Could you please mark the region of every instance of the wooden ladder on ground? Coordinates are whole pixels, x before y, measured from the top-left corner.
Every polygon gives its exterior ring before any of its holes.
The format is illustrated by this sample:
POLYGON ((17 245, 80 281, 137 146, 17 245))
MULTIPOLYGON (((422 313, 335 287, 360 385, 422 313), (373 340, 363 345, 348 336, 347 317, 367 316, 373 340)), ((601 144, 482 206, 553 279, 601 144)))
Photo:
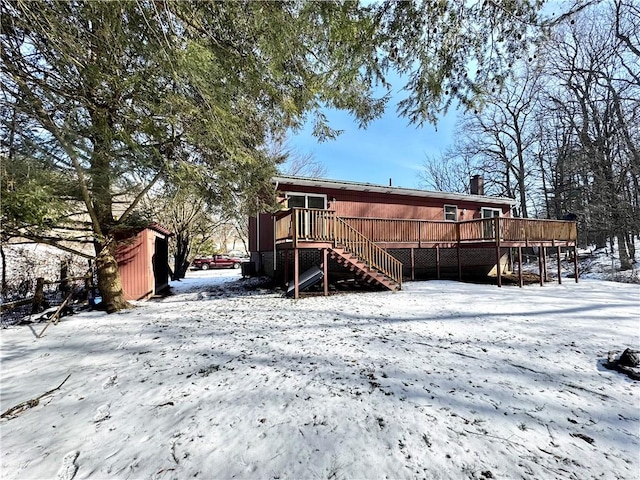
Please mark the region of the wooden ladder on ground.
POLYGON ((402 263, 389 254, 383 249, 349 225, 341 218, 335 217, 334 245, 331 249, 331 257, 339 263, 362 277, 366 282, 378 284, 392 291, 400 290, 402 285, 402 263))

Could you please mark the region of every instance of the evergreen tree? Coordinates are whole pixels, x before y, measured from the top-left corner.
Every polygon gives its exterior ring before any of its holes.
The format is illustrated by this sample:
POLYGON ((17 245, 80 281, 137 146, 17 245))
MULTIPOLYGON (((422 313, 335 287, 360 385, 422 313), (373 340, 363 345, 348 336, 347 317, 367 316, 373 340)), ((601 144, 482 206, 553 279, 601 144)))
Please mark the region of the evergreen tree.
MULTIPOLYGON (((189 164, 212 198, 224 199, 240 195, 267 199, 265 183, 276 168, 260 151, 268 137, 302 125, 311 117, 319 139, 336 136, 321 112, 324 106, 348 111, 364 126, 383 112, 390 86, 385 77, 393 69, 409 78, 400 113, 417 123, 435 120, 437 112, 447 108, 454 98, 469 107, 481 102, 482 87, 497 76, 536 31, 538 1, 518 0, 495 2, 386 2, 364 6, 357 2, 184 2, 154 1, 72 2, 15 0, 1 3, 0 72, 3 90, 2 117, 4 148, 18 150, 22 159, 36 162, 75 186, 63 197, 74 210, 81 206, 95 250, 99 289, 109 312, 127 307, 114 254, 118 232, 138 224, 140 200, 160 181, 182 164, 189 164), (387 89, 380 95, 374 94, 378 85, 387 89), (478 65, 470 75, 466 70, 470 64, 478 65)), ((26 216, 15 215, 19 231, 27 235, 26 216)), ((20 157, 12 153, 9 163, 20 157)))

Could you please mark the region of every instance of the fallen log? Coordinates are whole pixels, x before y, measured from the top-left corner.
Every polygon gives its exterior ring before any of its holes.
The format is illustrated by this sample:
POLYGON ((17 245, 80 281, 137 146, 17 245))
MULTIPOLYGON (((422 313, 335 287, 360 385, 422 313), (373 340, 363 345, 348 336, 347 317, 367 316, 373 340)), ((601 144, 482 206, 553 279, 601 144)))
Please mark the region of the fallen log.
POLYGON ((616 352, 611 350, 608 354, 608 361, 602 364, 604 367, 608 369, 617 371, 625 374, 634 380, 640 380, 640 351, 627 348, 623 352, 617 360, 616 357, 616 352))

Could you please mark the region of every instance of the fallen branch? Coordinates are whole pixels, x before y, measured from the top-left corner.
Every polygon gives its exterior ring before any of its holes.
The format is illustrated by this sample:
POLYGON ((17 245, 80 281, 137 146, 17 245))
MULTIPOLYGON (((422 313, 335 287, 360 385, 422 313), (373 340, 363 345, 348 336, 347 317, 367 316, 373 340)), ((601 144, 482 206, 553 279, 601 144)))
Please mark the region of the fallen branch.
POLYGON ((13 309, 22 306, 28 305, 33 303, 33 297, 29 297, 24 299, 6 303, 0 305, 0 312, 13 309))
POLYGON ((8 417, 12 415, 16 412, 15 415, 19 414, 26 409, 34 407, 38 405, 40 400, 44 397, 51 394, 56 391, 60 389, 69 378, 71 374, 69 374, 63 381, 61 384, 37 397, 18 404, 10 408, 1 415, 0 414, 0 418, 8 417))
POLYGON ((50 318, 48 322, 38 336, 38 338, 41 338, 43 334, 52 322, 58 323, 59 317, 62 311, 66 306, 70 299, 74 296, 76 292, 75 286, 66 298, 56 311, 50 318))

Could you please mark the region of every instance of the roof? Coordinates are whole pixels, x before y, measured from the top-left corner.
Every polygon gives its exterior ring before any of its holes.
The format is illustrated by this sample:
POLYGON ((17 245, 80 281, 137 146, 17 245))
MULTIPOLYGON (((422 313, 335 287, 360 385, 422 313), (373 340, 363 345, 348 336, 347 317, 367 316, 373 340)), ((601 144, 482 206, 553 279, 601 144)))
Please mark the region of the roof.
POLYGON ((156 222, 155 222, 147 226, 147 228, 148 228, 164 235, 169 236, 173 236, 172 232, 162 225, 156 222))
POLYGON ((457 201, 468 201, 488 204, 511 205, 516 205, 515 199, 504 197, 485 196, 466 194, 423 190, 400 187, 386 186, 357 182, 304 177, 288 176, 282 175, 273 177, 272 181, 276 186, 277 189, 280 184, 289 185, 328 188, 349 191, 373 192, 378 193, 426 198, 433 198, 457 201))

